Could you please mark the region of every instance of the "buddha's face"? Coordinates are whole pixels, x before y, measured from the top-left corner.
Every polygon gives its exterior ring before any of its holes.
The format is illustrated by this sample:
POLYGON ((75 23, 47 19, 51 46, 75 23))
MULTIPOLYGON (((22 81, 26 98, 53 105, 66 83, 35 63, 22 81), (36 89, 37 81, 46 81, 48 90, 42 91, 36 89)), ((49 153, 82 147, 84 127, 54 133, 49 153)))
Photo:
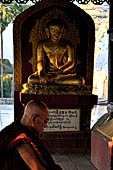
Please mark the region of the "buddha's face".
POLYGON ((59 41, 61 38, 63 33, 64 27, 59 25, 58 26, 54 25, 50 25, 49 30, 51 39, 54 41, 59 41))

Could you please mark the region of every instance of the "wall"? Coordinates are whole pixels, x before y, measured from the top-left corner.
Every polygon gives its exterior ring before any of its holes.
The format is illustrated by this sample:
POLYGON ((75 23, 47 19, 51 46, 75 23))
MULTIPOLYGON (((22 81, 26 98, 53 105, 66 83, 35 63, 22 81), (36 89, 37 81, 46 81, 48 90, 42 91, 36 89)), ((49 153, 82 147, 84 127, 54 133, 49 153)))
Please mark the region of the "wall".
POLYGON ((108 37, 107 32, 109 25, 109 5, 105 3, 102 5, 95 5, 92 3, 88 3, 88 5, 81 5, 79 6, 87 12, 93 19, 95 23, 95 48, 94 65, 94 73, 93 90, 93 94, 99 95, 97 96, 100 98, 106 98, 107 100, 108 94, 108 37))

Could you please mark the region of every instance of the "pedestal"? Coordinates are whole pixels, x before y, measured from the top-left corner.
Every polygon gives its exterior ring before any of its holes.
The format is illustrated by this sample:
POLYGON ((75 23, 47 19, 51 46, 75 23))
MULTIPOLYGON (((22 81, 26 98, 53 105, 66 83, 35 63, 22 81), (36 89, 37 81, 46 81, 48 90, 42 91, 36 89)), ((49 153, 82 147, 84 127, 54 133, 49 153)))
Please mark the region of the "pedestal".
POLYGON ((59 112, 60 113, 57 113, 59 117, 56 122, 52 121, 52 131, 50 125, 45 131, 43 137, 42 135, 42 139, 46 145, 50 152, 56 152, 65 153, 63 152, 72 153, 86 153, 90 152, 90 125, 91 109, 93 105, 97 103, 97 96, 95 95, 46 95, 42 95, 26 94, 20 93, 20 99, 21 103, 25 105, 28 101, 33 99, 37 100, 41 100, 46 103, 49 108, 50 112, 52 110, 59 112), (63 124, 62 126, 62 122, 57 122, 59 121, 63 120, 63 124), (75 120, 75 126, 74 125, 73 120, 75 120), (68 127, 68 121, 70 125, 68 127), (77 122, 76 121, 79 121, 79 123, 77 122), (57 125, 56 127, 54 126, 57 125))

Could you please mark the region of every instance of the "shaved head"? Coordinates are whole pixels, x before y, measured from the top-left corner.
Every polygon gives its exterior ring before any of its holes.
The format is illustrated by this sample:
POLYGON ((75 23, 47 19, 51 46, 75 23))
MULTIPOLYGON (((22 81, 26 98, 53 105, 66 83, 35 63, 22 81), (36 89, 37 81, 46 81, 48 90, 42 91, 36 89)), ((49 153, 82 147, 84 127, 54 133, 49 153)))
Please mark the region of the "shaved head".
POLYGON ((24 111, 23 118, 22 116, 21 122, 22 124, 27 125, 29 126, 31 123, 31 118, 35 115, 45 116, 49 116, 48 108, 46 104, 44 102, 40 101, 30 100, 26 105, 24 111))
POLYGON ((39 108, 42 110, 48 110, 47 106, 44 102, 40 101, 31 100, 26 104, 24 113, 29 112, 29 111, 32 112, 34 108, 38 107, 39 108))

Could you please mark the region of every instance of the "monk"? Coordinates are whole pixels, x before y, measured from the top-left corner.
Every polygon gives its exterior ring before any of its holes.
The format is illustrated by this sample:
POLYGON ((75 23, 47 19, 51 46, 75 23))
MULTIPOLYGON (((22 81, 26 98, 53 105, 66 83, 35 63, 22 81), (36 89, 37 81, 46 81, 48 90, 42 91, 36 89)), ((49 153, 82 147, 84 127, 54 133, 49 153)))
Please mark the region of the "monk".
POLYGON ((10 125, 3 129, 0 133, 0 170, 11 170, 15 169, 15 170, 19 169, 20 170, 62 170, 60 166, 56 164, 55 163, 53 159, 41 141, 39 137, 39 135, 43 133, 44 128, 48 120, 49 114, 48 109, 45 103, 38 101, 30 100, 27 104, 24 111, 23 117, 19 120, 14 122, 10 125))

